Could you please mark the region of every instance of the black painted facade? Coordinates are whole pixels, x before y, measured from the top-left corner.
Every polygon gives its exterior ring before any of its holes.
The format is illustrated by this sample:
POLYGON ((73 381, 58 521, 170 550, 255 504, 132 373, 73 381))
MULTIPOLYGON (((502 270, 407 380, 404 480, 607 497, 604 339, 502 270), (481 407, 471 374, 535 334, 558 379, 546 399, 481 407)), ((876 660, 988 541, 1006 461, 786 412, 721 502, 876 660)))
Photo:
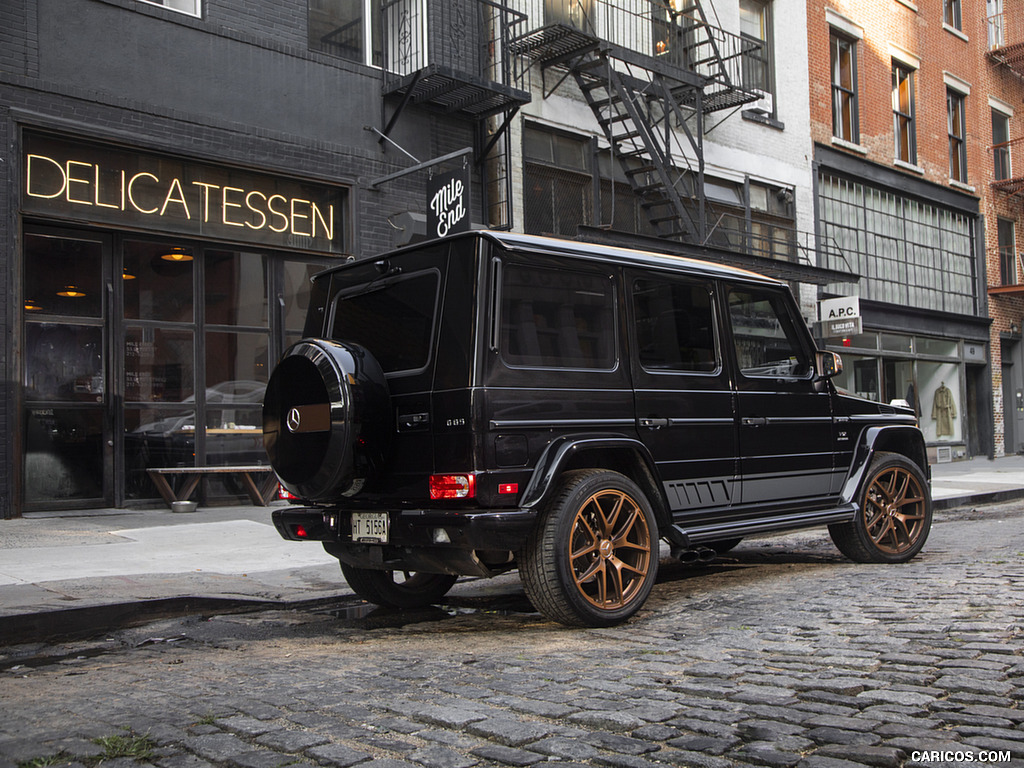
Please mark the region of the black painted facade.
MULTIPOLYGON (((135 334, 127 260, 145 242, 183 237, 182 229, 169 225, 170 210, 187 208, 192 219, 200 216, 192 192, 213 190, 213 182, 186 175, 205 168, 249 183, 216 182, 233 196, 206 200, 206 216, 219 216, 228 227, 193 231, 184 238, 189 248, 209 261, 194 284, 199 292, 216 274, 212 254, 269 251, 267 275, 293 256, 315 264, 375 254, 394 246, 396 214, 426 211, 427 173, 411 174, 374 187, 371 181, 411 166, 411 160, 366 127, 381 129, 396 106, 390 100, 385 112, 380 70, 310 50, 307 40, 307 0, 252 3, 241 0, 208 0, 199 19, 139 0, 9 0, 0 5, 0 223, 0 268, 5 280, 0 295, 0 360, 4 381, 0 436, 0 519, 23 512, 27 434, 26 355, 40 354, 26 348, 30 316, 26 259, 31 239, 71 234, 110 243, 118 277, 124 260, 125 288, 106 279, 107 305, 118 310, 87 322, 116 326, 113 333, 97 331, 108 343, 106 398, 118 403, 138 381, 113 368, 132 365, 123 351, 112 348, 135 334), (336 209, 334 246, 303 237, 261 245, 257 225, 285 224, 269 212, 263 181, 331 191, 336 209), (137 193, 164 173, 150 166, 130 168, 71 158, 72 166, 37 159, 36 171, 46 166, 64 188, 35 186, 36 200, 28 200, 28 157, 33 141, 89 147, 184 170, 185 177, 167 171, 162 203, 133 200, 126 190, 135 175, 137 193), (143 211, 167 214, 168 228, 137 214, 143 211), (135 218, 115 216, 135 206, 135 218)), ((390 131, 390 138, 421 161, 474 146, 475 122, 409 107, 390 131)), ((204 313, 185 330, 196 335, 195 356, 201 370, 217 367, 203 341, 221 330, 208 296, 204 313)), ((310 229, 310 218, 303 218, 303 196, 296 192, 289 212, 283 195, 273 203, 280 215, 299 214, 288 226, 300 234, 310 229)), ((285 323, 273 319, 254 322, 272 337, 261 353, 272 358, 285 343, 285 323)), ((119 464, 118 485, 93 505, 133 503, 123 479, 130 473, 119 464)), ((159 315, 139 318, 137 333, 151 336, 161 331, 159 315)), ((122 408, 115 404, 111 432, 117 437, 128 430, 122 408)), ((184 388, 174 394, 202 409, 205 395, 184 388)), ((165 382, 155 389, 151 381, 141 399, 169 398, 165 382)), ((482 220, 480 194, 473 194, 473 221, 482 220)), ((75 382, 74 397, 88 399, 89 385, 75 382)), ((271 291, 284 287, 284 281, 266 278, 271 291)), ((268 295, 271 316, 278 296, 268 295)))

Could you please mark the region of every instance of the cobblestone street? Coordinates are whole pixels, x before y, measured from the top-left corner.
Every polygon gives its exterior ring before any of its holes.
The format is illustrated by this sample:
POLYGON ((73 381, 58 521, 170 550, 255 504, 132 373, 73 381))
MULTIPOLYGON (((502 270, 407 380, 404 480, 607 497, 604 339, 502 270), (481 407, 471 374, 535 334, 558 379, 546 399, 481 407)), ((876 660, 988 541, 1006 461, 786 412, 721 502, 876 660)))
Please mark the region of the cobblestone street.
POLYGON ((905 566, 855 565, 838 555, 824 531, 747 542, 711 566, 687 567, 665 560, 658 585, 640 616, 624 626, 603 630, 567 630, 530 611, 515 580, 503 581, 505 599, 457 607, 406 625, 314 612, 275 612, 162 622, 84 642, 32 648, 36 660, 23 663, 0 649, 0 768, 39 768, 60 763, 130 768, 141 762, 164 768, 323 766, 330 768, 415 768, 526 767, 544 762, 625 768, 661 765, 718 768, 743 765, 820 767, 979 764, 1024 765, 1024 512, 1017 503, 939 521, 922 555, 905 566), (118 757, 93 739, 132 735, 144 749, 134 757, 118 757))

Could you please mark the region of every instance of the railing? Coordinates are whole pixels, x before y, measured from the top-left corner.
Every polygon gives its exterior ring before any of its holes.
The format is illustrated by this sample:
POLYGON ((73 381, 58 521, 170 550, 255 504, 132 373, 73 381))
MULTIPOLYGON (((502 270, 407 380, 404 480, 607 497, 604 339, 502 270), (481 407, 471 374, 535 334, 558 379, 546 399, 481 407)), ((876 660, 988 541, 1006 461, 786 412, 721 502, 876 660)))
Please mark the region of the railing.
POLYGON ((1004 13, 999 13, 988 17, 988 39, 989 49, 992 50, 1002 47, 1005 43, 1004 13))
POLYGON ((520 34, 527 20, 526 14, 510 9, 504 0, 387 0, 382 7, 383 49, 386 75, 389 80, 400 79, 418 72, 429 66, 441 67, 482 81, 511 85, 518 80, 515 58, 508 54, 510 40, 520 34))
POLYGON ((680 69, 701 75, 715 83, 765 90, 760 42, 726 31, 707 22, 698 3, 688 2, 680 12, 667 0, 526 0, 523 6, 530 20, 524 30, 527 34, 547 27, 560 26, 576 29, 593 38, 632 52, 657 59, 680 69))

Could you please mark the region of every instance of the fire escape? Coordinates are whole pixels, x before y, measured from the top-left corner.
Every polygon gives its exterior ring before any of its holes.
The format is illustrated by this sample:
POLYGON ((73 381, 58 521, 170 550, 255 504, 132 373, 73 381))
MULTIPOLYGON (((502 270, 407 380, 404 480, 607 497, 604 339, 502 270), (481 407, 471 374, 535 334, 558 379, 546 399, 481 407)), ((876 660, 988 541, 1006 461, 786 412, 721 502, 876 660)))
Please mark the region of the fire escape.
POLYGON ((544 0, 542 18, 530 20, 532 29, 511 42, 511 51, 541 68, 545 99, 571 77, 582 93, 651 224, 660 237, 697 244, 716 243, 714 214, 704 194, 704 117, 712 112, 736 108, 761 98, 758 43, 725 31, 711 23, 701 0, 544 0))
MULTIPOLYGON (((380 19, 382 56, 383 94, 381 143, 388 142, 390 134, 407 108, 413 106, 466 119, 474 124, 476 136, 472 153, 477 167, 485 166, 484 205, 492 226, 510 226, 511 173, 508 128, 517 111, 532 98, 523 88, 519 61, 510 54, 510 42, 523 31, 528 16, 510 8, 505 0, 383 0, 380 19)), ((409 171, 421 169, 470 152, 466 150, 416 165, 409 171)), ((402 174, 401 172, 377 181, 378 184, 402 174)))
MULTIPOLYGON (((988 58, 997 66, 1004 67, 1019 79, 1024 82, 1024 29, 1018 29, 1022 21, 1013 14, 999 13, 988 17, 988 58)), ((995 191, 1018 201, 1024 200, 1024 175, 1020 170, 1014 171, 1011 161, 1015 148, 1024 145, 1024 137, 1010 138, 1007 134, 1004 141, 995 143, 991 148, 993 156, 995 175, 990 187, 995 191)), ((1004 285, 988 286, 989 295, 1024 296, 1024 284, 1020 283, 1024 270, 1024 265, 1021 261, 1020 252, 1015 248, 1005 248, 1000 246, 1001 268, 1004 285)))

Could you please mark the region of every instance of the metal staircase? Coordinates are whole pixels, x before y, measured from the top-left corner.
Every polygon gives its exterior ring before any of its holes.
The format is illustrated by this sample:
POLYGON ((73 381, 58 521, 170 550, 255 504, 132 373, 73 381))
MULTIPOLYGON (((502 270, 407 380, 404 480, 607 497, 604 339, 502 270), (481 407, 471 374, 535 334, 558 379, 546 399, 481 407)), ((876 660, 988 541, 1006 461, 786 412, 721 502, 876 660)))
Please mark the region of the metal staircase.
POLYGON ((557 19, 521 36, 510 45, 514 53, 540 65, 547 97, 569 76, 575 80, 609 143, 613 153, 656 232, 660 237, 700 244, 715 242, 715 226, 707 227, 712 212, 704 194, 704 115, 757 100, 761 93, 743 84, 743 57, 757 51, 757 44, 709 24, 701 2, 691 2, 678 10, 659 0, 623 8, 612 0, 564 0, 570 6, 557 15, 557 19), (546 81, 549 73, 560 73, 560 78, 550 90, 546 81))

